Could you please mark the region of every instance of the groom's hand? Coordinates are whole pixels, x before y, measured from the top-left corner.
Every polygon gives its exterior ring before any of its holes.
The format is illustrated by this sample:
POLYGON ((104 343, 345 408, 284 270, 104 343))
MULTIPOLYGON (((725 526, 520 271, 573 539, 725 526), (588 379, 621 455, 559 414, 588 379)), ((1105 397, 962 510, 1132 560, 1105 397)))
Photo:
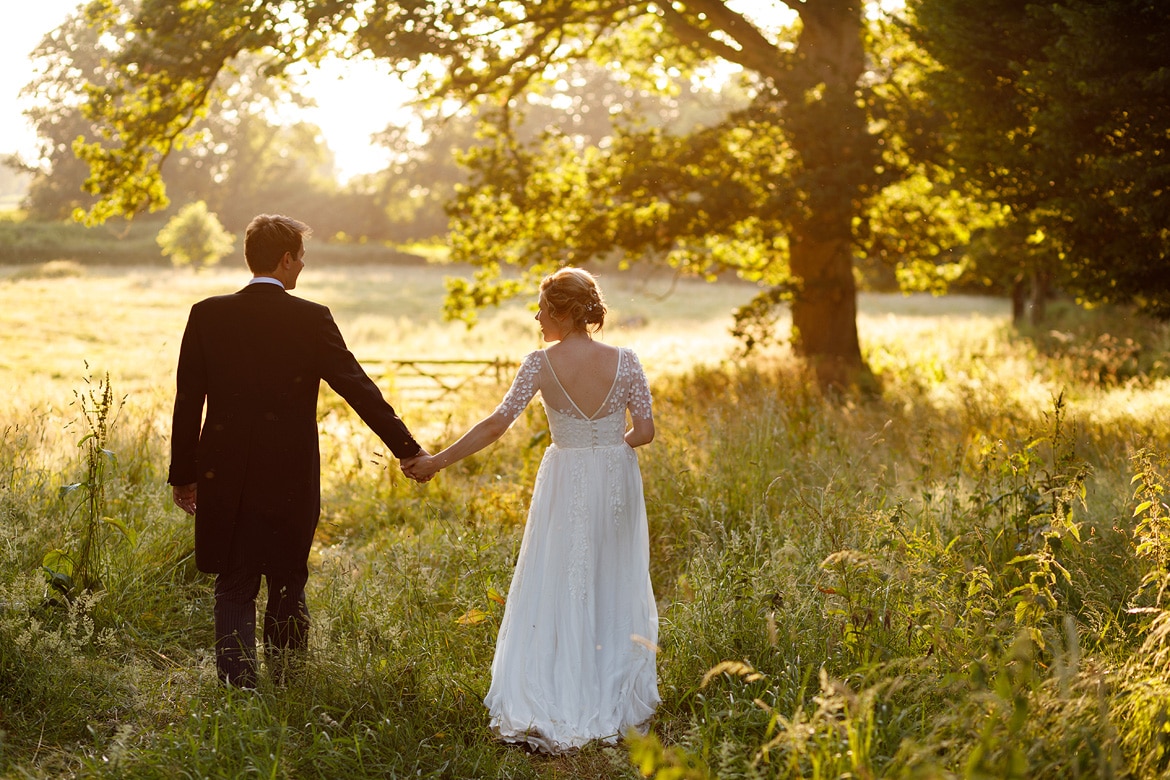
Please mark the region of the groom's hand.
POLYGON ((176 506, 177 506, 189 515, 194 515, 196 511, 197 482, 186 485, 176 485, 172 486, 173 500, 176 506))

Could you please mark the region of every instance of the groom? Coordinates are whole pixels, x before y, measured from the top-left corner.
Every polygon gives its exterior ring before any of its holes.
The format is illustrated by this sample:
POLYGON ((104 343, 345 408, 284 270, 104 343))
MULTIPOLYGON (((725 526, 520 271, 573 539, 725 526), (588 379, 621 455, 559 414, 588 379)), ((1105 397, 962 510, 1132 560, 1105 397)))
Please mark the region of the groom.
POLYGON ((262 576, 267 577, 268 597, 263 623, 263 637, 270 668, 279 681, 290 655, 306 648, 309 622, 304 590, 308 575, 307 561, 320 511, 320 465, 316 411, 320 380, 324 379, 380 438, 405 467, 417 456, 426 454, 346 346, 328 308, 288 294, 303 269, 308 225, 282 215, 258 215, 246 228, 244 254, 254 278, 241 291, 200 301, 192 307, 182 341, 177 371, 169 476, 175 504, 195 518, 195 562, 201 571, 216 574, 214 616, 217 675, 225 684, 256 687, 256 601, 262 576))

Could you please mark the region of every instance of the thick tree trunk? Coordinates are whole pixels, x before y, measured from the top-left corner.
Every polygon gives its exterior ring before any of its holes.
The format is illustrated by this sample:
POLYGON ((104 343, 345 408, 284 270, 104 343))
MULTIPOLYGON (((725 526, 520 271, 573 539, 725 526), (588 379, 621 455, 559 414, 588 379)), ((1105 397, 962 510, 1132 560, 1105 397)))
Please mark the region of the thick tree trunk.
POLYGON ((1012 307, 1012 326, 1020 330, 1026 320, 1033 327, 1039 327, 1046 319, 1046 306, 1050 293, 1050 275, 1044 267, 1033 267, 1027 274, 1018 276, 1014 281, 1011 293, 1012 307))
POLYGON ((824 0, 797 6, 803 25, 797 51, 797 65, 780 88, 787 103, 783 116, 794 150, 800 155, 799 185, 804 192, 804 215, 792 221, 793 233, 790 237, 790 266, 796 291, 792 309, 796 350, 810 361, 822 386, 840 389, 869 385, 870 375, 862 359, 856 322, 857 296, 853 270, 853 227, 873 177, 878 154, 857 92, 865 68, 861 3, 851 0, 824 0))
POLYGON ((856 323, 857 305, 853 266, 851 234, 846 230, 845 235, 834 237, 802 237, 791 244, 790 266, 798 284, 792 306, 794 348, 812 364, 821 387, 844 389, 862 383, 869 374, 862 360, 856 323))

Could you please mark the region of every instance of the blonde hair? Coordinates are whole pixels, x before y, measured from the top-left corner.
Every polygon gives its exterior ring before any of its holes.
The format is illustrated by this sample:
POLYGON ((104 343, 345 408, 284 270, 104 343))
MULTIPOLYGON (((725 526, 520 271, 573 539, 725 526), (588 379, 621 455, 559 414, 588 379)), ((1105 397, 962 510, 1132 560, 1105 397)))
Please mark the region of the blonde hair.
POLYGON ((555 318, 567 318, 571 321, 573 330, 579 329, 594 332, 602 328, 607 310, 595 277, 590 273, 579 268, 565 267, 544 278, 540 286, 540 303, 555 318))

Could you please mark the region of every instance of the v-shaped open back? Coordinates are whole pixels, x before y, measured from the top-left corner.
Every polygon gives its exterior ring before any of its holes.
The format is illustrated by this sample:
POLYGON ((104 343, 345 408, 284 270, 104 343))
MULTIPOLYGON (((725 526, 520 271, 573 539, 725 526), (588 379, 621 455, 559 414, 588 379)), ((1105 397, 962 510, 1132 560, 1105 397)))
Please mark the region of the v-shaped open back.
POLYGON ((560 381, 545 350, 532 351, 525 358, 508 392, 496 410, 510 421, 515 420, 539 390, 545 407, 561 415, 591 423, 602 420, 628 409, 632 418, 649 420, 652 416, 650 391, 638 358, 630 349, 617 348, 617 359, 613 379, 604 398, 590 416, 583 411, 578 400, 569 394, 560 381))
MULTIPOLYGON (((621 372, 623 356, 623 351, 619 349, 613 377, 606 394, 592 414, 586 413, 561 382, 554 368, 546 350, 541 351, 548 370, 557 388, 572 407, 583 419, 591 421, 614 412, 606 411, 614 394, 621 372)), ((545 393, 546 401, 549 394, 545 393)))

